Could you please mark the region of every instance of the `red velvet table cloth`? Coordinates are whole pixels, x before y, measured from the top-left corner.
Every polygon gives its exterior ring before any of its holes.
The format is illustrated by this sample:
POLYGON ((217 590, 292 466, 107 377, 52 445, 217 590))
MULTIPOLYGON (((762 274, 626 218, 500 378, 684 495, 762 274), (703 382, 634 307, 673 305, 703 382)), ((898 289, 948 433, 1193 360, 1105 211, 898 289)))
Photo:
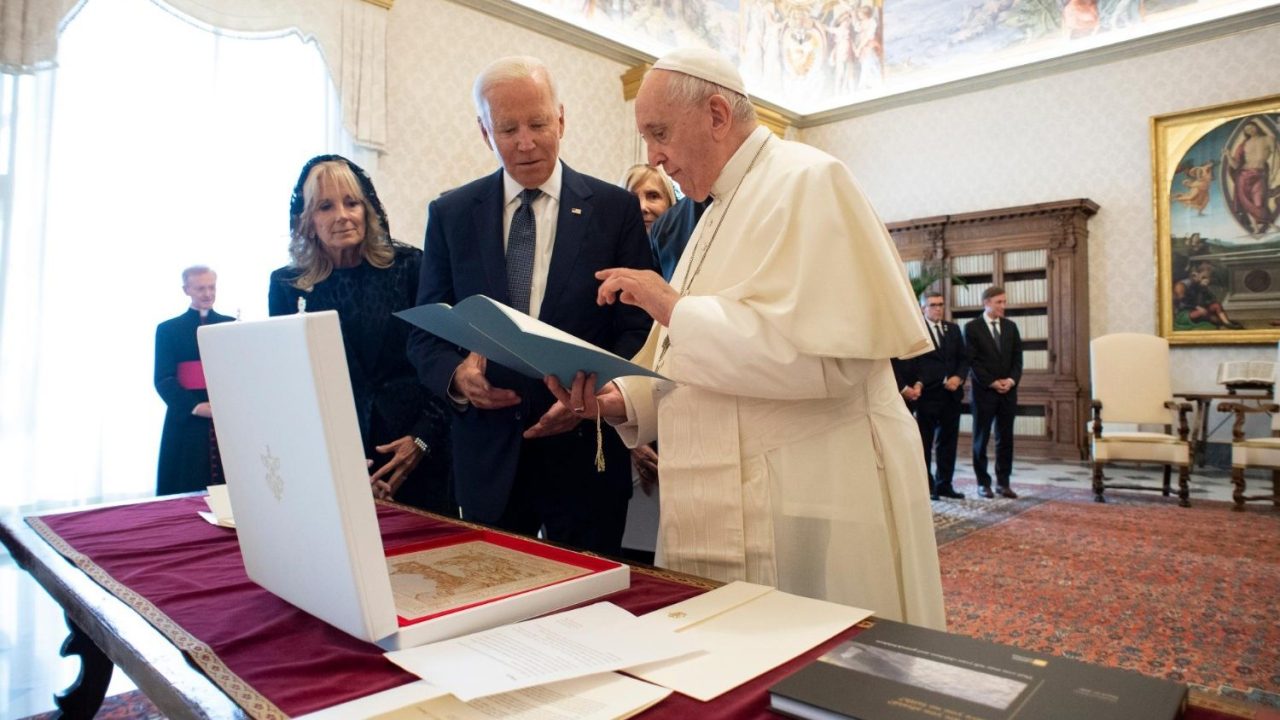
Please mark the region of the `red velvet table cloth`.
MULTIPOLYGON (((183 650, 218 686, 255 718, 277 718, 299 715, 407 683, 416 678, 384 659, 380 648, 347 635, 276 597, 246 577, 234 531, 211 526, 195 513, 206 508, 202 497, 186 497, 29 518, 28 523, 60 552, 148 620, 183 650)), ((663 718, 777 718, 768 709, 768 687, 858 631, 855 627, 800 657, 706 704, 676 693, 642 715, 648 720, 663 718)), ((634 614, 643 614, 699 594, 713 585, 706 581, 647 568, 633 568, 630 589, 604 597, 634 614)), ((387 550, 469 530, 465 525, 396 505, 378 503, 378 519, 387 550)), ((1241 716, 1194 706, 1186 717, 1200 720, 1241 716)))

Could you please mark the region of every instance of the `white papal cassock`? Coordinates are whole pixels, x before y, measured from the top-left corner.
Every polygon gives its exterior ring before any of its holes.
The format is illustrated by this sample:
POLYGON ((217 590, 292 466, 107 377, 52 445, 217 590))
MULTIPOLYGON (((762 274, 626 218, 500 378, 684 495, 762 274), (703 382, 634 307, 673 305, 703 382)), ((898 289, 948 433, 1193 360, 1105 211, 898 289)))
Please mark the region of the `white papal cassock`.
POLYGON ((664 567, 721 580, 743 579, 803 595, 868 608, 881 616, 939 629, 945 626, 939 568, 919 432, 896 389, 889 358, 916 355, 932 347, 895 246, 846 167, 815 148, 778 139, 763 127, 756 129, 728 163, 712 188, 713 203, 707 208, 672 278, 673 287, 686 290, 666 329, 657 324, 636 360, 672 379, 675 385, 635 377, 618 381, 627 400, 628 420, 617 429, 631 447, 658 438, 661 499, 657 562, 664 567))

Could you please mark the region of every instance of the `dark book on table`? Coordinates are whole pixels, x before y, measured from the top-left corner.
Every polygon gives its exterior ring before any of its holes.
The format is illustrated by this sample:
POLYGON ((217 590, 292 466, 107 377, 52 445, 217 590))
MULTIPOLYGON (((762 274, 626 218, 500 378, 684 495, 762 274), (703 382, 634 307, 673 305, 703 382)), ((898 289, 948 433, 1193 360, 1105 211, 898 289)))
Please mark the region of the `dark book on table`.
POLYGON ((1019 718, 1078 720, 1171 720, 1179 716, 1186 703, 1186 685, 1114 668, 1108 668, 948 633, 877 619, 876 624, 770 688, 771 710, 802 719, 913 720, 944 718, 951 720, 1012 720, 1019 718))

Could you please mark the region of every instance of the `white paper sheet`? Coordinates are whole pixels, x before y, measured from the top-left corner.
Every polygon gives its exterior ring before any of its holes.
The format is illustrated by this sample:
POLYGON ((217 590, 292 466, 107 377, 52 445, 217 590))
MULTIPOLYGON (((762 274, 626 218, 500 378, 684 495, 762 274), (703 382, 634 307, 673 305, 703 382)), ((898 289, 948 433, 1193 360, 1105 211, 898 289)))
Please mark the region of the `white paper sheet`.
POLYGON ((352 720, 356 718, 370 718, 402 710, 407 710, 434 699, 447 696, 447 692, 424 681, 416 681, 407 684, 323 709, 294 719, 295 720, 352 720))
POLYGON ((736 582, 643 616, 639 621, 651 629, 649 636, 655 639, 663 633, 687 637, 706 651, 701 654, 626 668, 626 672, 639 678, 677 691, 701 701, 708 701, 792 659, 873 614, 868 610, 788 594, 766 586, 736 582))
POLYGON ((605 673, 553 683, 476 699, 466 703, 449 695, 376 716, 374 720, 489 720, 493 718, 507 718, 513 720, 615 720, 632 716, 657 703, 670 694, 670 690, 613 673, 605 673))
POLYGON ((695 642, 677 633, 661 633, 655 638, 652 629, 618 606, 605 602, 416 648, 387 653, 386 657, 406 670, 466 701, 481 697, 676 657, 698 651, 695 642))
POLYGON ((225 484, 207 486, 208 493, 204 499, 211 512, 196 511, 202 518, 214 525, 227 528, 235 528, 235 524, 227 488, 225 484))

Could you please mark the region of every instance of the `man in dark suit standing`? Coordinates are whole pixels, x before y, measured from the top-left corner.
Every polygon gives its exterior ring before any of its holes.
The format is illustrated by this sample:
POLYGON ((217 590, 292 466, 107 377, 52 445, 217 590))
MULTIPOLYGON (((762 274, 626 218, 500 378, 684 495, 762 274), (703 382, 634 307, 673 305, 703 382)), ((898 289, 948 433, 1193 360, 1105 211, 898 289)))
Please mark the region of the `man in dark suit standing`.
POLYGON ((934 351, 907 360, 893 359, 893 367, 900 391, 914 415, 921 434, 926 468, 930 468, 932 455, 936 460, 936 468, 929 475, 931 500, 941 498, 962 499, 965 495, 956 491, 952 484, 957 448, 964 380, 969 370, 967 354, 959 326, 944 321, 945 301, 943 293, 931 291, 922 294, 921 305, 925 320, 935 347, 934 351))
POLYGON ((196 337, 199 325, 233 321, 232 317, 221 315, 212 310, 216 295, 216 273, 206 266, 194 266, 183 271, 183 292, 192 299, 190 308, 183 314, 159 324, 156 330, 154 377, 155 388, 167 406, 161 439, 157 478, 157 496, 202 490, 209 485, 223 482, 217 457, 210 410, 196 337))
POLYGON ((993 421, 995 426, 997 492, 1004 498, 1016 498, 1017 494, 1010 487, 1013 451, 1013 428, 1017 407, 1017 388, 1022 372, 1022 344, 1017 325, 1005 318, 1006 296, 1002 287, 993 285, 983 292, 984 313, 966 324, 964 333, 970 362, 971 394, 971 408, 973 415, 973 463, 981 497, 992 498, 991 477, 987 469, 987 447, 993 421))
MULTIPOLYGON (((638 202, 623 188, 580 174, 558 160, 565 116, 548 69, 536 58, 518 57, 494 61, 476 80, 473 91, 482 138, 503 164, 499 171, 441 195, 429 208, 418 303, 455 303, 481 293, 621 356, 630 357, 642 346, 652 322, 642 309, 622 304, 597 306, 595 271, 619 265, 655 269, 638 202)), ((449 401, 454 408, 452 434, 456 497, 464 518, 529 535, 544 529, 548 539, 611 555, 619 552, 631 486, 630 457, 611 427, 603 430, 604 471, 596 470, 597 427, 554 398, 541 379, 531 379, 416 329, 410 336, 409 355, 426 387, 449 401)))

